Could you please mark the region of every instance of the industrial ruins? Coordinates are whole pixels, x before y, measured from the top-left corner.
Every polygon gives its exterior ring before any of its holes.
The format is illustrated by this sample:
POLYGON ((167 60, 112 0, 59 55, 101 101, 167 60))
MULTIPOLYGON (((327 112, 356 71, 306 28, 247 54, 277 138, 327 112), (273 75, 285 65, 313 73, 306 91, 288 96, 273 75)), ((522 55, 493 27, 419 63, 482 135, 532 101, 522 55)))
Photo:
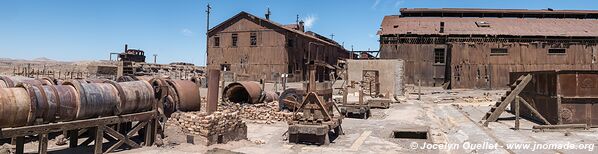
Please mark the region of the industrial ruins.
MULTIPOLYGON (((305 29, 304 21, 298 19, 292 24, 280 24, 270 19, 270 9, 263 18, 246 12, 239 13, 208 29, 206 36, 206 67, 184 62, 157 64, 158 55, 124 45, 122 52, 107 52, 108 59, 86 62, 61 62, 42 59, 27 61, 0 59, 0 153, 268 153, 595 153, 598 135, 594 126, 598 126, 598 10, 561 10, 414 8, 402 8, 399 15, 384 16, 377 33, 381 47, 376 51, 355 51, 346 49, 332 38, 305 29)), ((198 51, 195 57, 202 57, 198 51)))

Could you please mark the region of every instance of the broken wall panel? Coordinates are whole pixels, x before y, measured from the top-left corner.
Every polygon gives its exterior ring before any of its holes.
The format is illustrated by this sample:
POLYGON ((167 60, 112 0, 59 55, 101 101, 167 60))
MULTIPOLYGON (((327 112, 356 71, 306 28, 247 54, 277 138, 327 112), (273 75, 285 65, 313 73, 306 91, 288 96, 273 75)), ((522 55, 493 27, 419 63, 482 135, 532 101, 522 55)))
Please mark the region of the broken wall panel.
MULTIPOLYGON (((510 74, 510 81, 515 81, 520 75, 530 73, 533 75, 533 79, 523 91, 520 96, 524 99, 552 124, 586 124, 593 127, 598 126, 598 112, 596 102, 598 102, 598 71, 576 70, 567 70, 565 71, 546 71, 524 72, 515 72, 510 74)), ((529 110, 525 108, 520 109, 523 116, 534 118, 529 110)))
MULTIPOLYGON (((378 75, 379 87, 379 92, 382 94, 390 93, 391 96, 404 96, 404 72, 405 64, 403 60, 347 60, 348 80, 348 84, 352 81, 358 82, 363 80, 364 74, 362 73, 369 71, 377 71, 379 76, 378 75)), ((349 88, 349 93, 353 93, 358 92, 359 88, 349 88)))

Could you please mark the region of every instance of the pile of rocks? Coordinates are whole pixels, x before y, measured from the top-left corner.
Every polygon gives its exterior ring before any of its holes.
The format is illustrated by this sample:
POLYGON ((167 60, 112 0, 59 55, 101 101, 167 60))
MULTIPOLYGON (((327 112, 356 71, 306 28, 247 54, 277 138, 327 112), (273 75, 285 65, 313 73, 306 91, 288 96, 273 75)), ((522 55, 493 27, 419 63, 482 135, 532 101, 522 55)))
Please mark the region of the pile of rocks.
POLYGON ((204 112, 177 112, 172 114, 167 123, 167 126, 177 126, 182 128, 183 132, 190 134, 198 135, 203 136, 208 136, 216 134, 221 134, 235 130, 241 127, 245 127, 245 123, 241 119, 238 112, 221 111, 217 111, 209 115, 204 112))
MULTIPOLYGON (((219 106, 220 110, 239 111, 241 118, 249 122, 263 124, 271 124, 277 121, 287 121, 293 118, 293 112, 283 111, 279 111, 279 107, 278 102, 274 101, 269 103, 251 104, 245 104, 241 105, 236 103, 227 105, 225 104, 219 106)), ((298 113, 299 116, 303 113, 298 113)))

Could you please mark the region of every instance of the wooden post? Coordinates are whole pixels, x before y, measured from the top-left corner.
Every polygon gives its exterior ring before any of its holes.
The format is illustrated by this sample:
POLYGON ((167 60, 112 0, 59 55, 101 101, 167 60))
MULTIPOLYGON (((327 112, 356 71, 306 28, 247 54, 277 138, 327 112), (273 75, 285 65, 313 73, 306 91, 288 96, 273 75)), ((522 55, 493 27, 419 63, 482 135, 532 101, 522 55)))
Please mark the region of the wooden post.
POLYGON ((421 80, 418 80, 418 100, 421 100, 421 80))
POLYGON ((154 131, 153 128, 154 130, 154 120, 148 120, 148 124, 146 125, 145 134, 145 146, 151 146, 153 143, 152 144, 154 131))
POLYGON ((16 150, 15 153, 18 154, 23 154, 24 152, 24 137, 22 136, 18 136, 20 137, 16 137, 15 140, 16 149, 14 150, 16 150))
POLYGON ((47 154, 48 140, 48 134, 39 134, 39 143, 38 150, 39 154, 47 154))
POLYGON ((103 129, 105 129, 101 126, 97 126, 95 129, 95 144, 94 153, 97 154, 101 154, 103 150, 102 151, 103 143, 103 129))
POLYGON ((220 74, 220 70, 215 69, 211 69, 209 70, 208 71, 208 81, 207 86, 208 84, 208 90, 207 94, 208 94, 206 106, 206 112, 209 114, 217 110, 218 103, 219 87, 220 74))
POLYGON ((519 130, 520 128, 520 101, 521 97, 517 96, 516 100, 515 101, 515 108, 514 106, 515 110, 515 130, 519 130))

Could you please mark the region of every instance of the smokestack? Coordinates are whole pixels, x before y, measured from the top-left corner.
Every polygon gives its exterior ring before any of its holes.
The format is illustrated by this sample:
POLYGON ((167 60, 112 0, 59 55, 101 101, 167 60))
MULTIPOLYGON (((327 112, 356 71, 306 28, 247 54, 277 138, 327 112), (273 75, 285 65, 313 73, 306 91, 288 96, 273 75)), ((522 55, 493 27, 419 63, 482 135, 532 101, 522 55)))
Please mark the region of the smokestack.
POLYGON ((125 48, 124 52, 127 52, 128 50, 128 44, 125 44, 125 48))
POLYGON ((440 28, 439 33, 444 33, 444 27, 445 23, 444 22, 440 22, 440 28))

